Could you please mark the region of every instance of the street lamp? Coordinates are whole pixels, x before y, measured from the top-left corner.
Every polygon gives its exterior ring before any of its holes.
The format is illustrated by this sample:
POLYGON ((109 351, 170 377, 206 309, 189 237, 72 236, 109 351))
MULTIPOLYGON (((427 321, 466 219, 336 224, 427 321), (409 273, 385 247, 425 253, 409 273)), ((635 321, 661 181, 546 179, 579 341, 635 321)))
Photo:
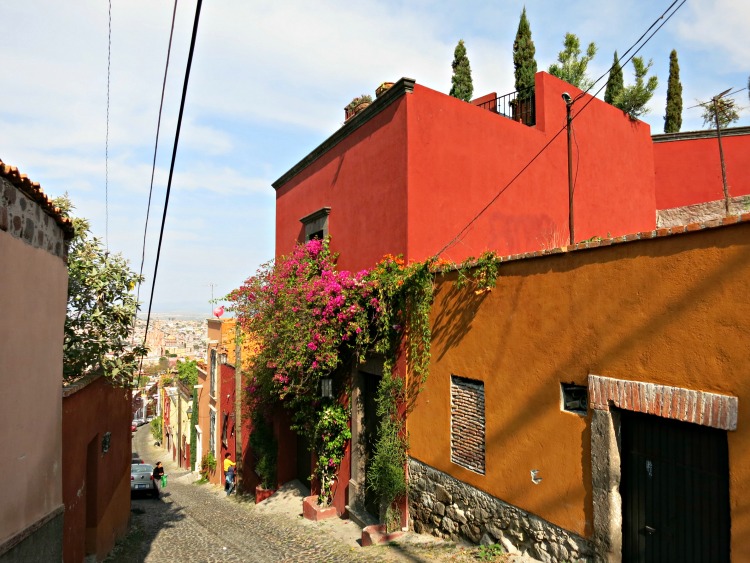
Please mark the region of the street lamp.
POLYGON ((325 378, 321 378, 321 398, 333 398, 332 385, 332 378, 327 377, 325 378))

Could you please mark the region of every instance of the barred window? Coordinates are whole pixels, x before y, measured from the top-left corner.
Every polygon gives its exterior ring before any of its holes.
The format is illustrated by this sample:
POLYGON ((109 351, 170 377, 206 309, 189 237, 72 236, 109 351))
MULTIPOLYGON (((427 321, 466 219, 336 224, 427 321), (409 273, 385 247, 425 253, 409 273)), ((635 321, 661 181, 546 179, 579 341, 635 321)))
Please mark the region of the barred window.
POLYGON ((485 475, 485 406, 484 385, 483 381, 473 380, 453 375, 451 379, 451 461, 456 464, 480 474, 485 475))

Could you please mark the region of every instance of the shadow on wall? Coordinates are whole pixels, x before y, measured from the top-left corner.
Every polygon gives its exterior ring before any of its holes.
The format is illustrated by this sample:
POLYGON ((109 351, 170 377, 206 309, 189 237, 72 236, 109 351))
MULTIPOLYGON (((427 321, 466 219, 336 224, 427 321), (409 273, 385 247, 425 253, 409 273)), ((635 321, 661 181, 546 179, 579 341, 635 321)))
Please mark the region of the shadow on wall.
POLYGON ((476 293, 468 290, 468 286, 460 289, 456 287, 457 273, 449 273, 444 278, 446 282, 436 285, 434 300, 442 299, 442 306, 435 316, 432 325, 432 345, 433 353, 438 350, 437 360, 442 360, 447 352, 458 345, 470 331, 473 319, 489 292, 476 293), (444 298, 440 295, 445 292, 444 298))
MULTIPOLYGON (((524 299, 534 298, 538 312, 532 318, 519 316, 509 323, 510 311, 499 311, 498 320, 504 316, 505 326, 501 334, 508 336, 495 348, 494 364, 501 375, 507 368, 507 358, 517 354, 527 358, 525 372, 512 375, 525 379, 523 404, 516 403, 493 434, 487 436, 487 451, 502 451, 511 444, 517 443, 526 428, 554 427, 559 410, 540 409, 539 405, 548 405, 552 389, 562 380, 571 380, 586 386, 588 374, 611 370, 613 366, 622 366, 637 360, 639 369, 626 375, 636 379, 654 367, 649 355, 669 334, 670 327, 680 324, 686 315, 711 302, 727 302, 722 295, 732 278, 743 275, 750 265, 750 253, 740 251, 711 268, 704 263, 693 279, 684 279, 670 291, 646 298, 646 292, 633 289, 635 278, 629 278, 630 259, 646 257, 655 260, 680 254, 680 249, 690 251, 710 247, 723 249, 730 244, 706 235, 701 244, 652 246, 634 245, 627 247, 618 276, 620 291, 611 285, 606 292, 595 292, 596 270, 588 270, 618 260, 610 252, 601 257, 599 252, 582 255, 580 260, 561 259, 511 264, 498 280, 498 291, 505 282, 505 291, 514 291, 513 299, 503 299, 506 308, 512 300, 511 310, 518 308, 518 298, 525 281, 536 274, 546 273, 553 284, 562 280, 556 275, 580 269, 581 276, 567 277, 567 283, 576 288, 569 303, 547 298, 539 285, 534 296, 526 295, 524 299), (630 318, 637 318, 644 301, 652 301, 646 308, 663 314, 643 314, 637 323, 622 325, 623 310, 631 311, 630 318), (575 334, 580 345, 563 350, 559 342, 561 330, 575 334), (576 319, 575 323, 560 328, 565 319, 576 319), (512 341, 519 346, 513 350, 506 350, 512 341), (613 291, 620 297, 612 299, 613 291), (559 374, 551 379, 548 374, 559 374)), ((586 518, 585 535, 590 536, 593 531, 589 412, 580 442, 586 518)), ((540 497, 537 505, 551 511, 570 502, 569 498, 552 496, 546 499, 540 497)), ((663 272, 657 262, 650 266, 655 288, 663 272)), ((523 497, 524 491, 516 491, 502 499, 512 504, 523 497)), ((446 341, 457 343, 460 335, 453 334, 446 341)), ((448 307, 452 309, 463 303, 455 299, 448 307)), ((461 318, 460 324, 468 328, 471 322, 461 318)), ((466 310, 477 311, 474 304, 466 310)))

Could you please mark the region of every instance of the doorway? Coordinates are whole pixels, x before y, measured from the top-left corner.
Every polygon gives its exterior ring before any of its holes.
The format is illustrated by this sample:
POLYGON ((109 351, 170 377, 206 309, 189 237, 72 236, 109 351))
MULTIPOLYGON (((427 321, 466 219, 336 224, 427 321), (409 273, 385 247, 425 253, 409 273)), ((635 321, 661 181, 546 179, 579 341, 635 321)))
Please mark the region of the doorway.
POLYGON ((362 398, 363 416, 363 442, 365 475, 364 476, 364 508, 372 517, 379 518, 379 500, 369 485, 367 476, 377 441, 380 422, 380 417, 377 416, 377 405, 376 400, 378 388, 382 379, 382 375, 365 374, 362 398))
POLYGON ((728 448, 726 431, 690 423, 623 410, 620 414, 621 424, 621 474, 620 491, 622 502, 622 560, 637 563, 666 562, 729 562, 730 530, 728 448))

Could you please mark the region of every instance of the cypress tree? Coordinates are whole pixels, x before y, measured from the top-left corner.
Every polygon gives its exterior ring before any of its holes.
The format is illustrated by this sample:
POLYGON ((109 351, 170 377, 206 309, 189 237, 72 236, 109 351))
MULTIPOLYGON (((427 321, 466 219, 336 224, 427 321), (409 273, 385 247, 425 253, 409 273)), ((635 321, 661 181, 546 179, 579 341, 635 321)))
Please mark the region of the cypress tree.
POLYGON ((467 54, 463 39, 459 41, 454 51, 454 59, 452 65, 453 72, 452 79, 452 86, 449 95, 456 98, 469 102, 471 100, 473 92, 473 87, 470 64, 467 54))
POLYGON ((665 133, 675 133, 680 131, 682 120, 682 86, 679 77, 679 65, 676 50, 673 49, 670 54, 669 77, 668 82, 667 93, 666 110, 664 130, 665 133))
POLYGON ((610 71, 605 91, 604 100, 606 102, 612 104, 617 96, 624 89, 624 78, 622 69, 619 62, 617 51, 615 51, 612 67, 610 71))
POLYGON ((515 40, 513 46, 513 58, 515 73, 515 87, 521 97, 530 97, 534 91, 534 78, 537 71, 537 64, 535 58, 535 47, 531 35, 530 27, 524 6, 521 16, 515 40))

